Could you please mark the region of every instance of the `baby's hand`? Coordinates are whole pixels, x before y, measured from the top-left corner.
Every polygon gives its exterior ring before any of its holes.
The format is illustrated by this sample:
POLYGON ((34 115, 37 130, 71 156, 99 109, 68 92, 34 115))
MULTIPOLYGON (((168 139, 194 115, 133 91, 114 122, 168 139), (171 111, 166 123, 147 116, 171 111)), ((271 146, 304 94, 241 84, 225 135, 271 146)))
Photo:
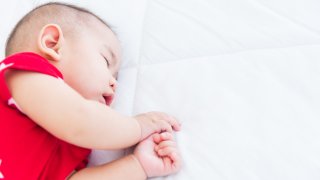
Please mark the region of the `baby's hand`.
POLYGON ((141 130, 141 139, 139 140, 142 140, 154 133, 168 132, 172 132, 173 130, 178 131, 180 130, 180 123, 174 118, 164 113, 158 112, 150 112, 148 113, 140 114, 134 117, 138 122, 140 124, 141 130))
POLYGON ((147 176, 150 177, 163 176, 171 174, 178 172, 181 168, 182 159, 178 150, 176 144, 173 139, 173 134, 166 132, 159 134, 157 133, 149 137, 138 144, 134 151, 135 158, 136 157, 144 169, 147 176))

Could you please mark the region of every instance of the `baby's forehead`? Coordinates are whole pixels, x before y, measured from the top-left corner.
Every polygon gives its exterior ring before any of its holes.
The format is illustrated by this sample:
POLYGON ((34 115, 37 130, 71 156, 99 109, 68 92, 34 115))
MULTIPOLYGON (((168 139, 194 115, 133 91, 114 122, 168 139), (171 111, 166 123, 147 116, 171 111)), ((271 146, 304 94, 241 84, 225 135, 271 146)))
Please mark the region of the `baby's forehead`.
POLYGON ((105 49, 111 52, 113 57, 118 58, 120 58, 120 43, 116 35, 109 26, 107 26, 103 24, 99 23, 101 25, 94 26, 99 32, 100 33, 95 33, 96 36, 97 34, 99 39, 103 45, 105 49))
POLYGON ((76 34, 78 34, 80 30, 81 31, 88 30, 89 28, 89 31, 85 31, 91 33, 85 35, 89 36, 94 37, 101 41, 103 43, 107 45, 108 49, 109 49, 116 55, 114 56, 118 56, 119 51, 120 47, 120 44, 115 34, 106 22, 94 14, 90 12, 80 12, 80 14, 73 15, 71 18, 71 22, 69 21, 64 22, 62 21, 63 30, 66 35, 77 36, 76 34))

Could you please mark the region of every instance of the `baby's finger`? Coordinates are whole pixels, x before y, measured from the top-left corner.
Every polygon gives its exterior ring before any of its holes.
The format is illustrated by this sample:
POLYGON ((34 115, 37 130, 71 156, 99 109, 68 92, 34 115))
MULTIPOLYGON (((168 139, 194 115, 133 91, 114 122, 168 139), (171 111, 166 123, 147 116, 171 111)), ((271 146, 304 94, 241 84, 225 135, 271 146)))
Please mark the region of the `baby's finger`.
POLYGON ((157 150, 159 151, 156 151, 159 156, 169 156, 171 153, 176 152, 177 154, 178 150, 174 147, 171 147, 170 146, 160 149, 157 150))
POLYGON ((162 141, 173 140, 173 134, 168 132, 162 132, 164 133, 160 133, 160 137, 162 141))
POLYGON ((169 156, 165 156, 167 157, 163 157, 164 167, 165 165, 166 169, 169 169, 170 170, 172 166, 173 162, 169 156))
POLYGON ((173 163, 172 164, 172 165, 175 170, 179 170, 181 168, 182 164, 181 156, 180 156, 178 152, 174 152, 169 155, 169 156, 173 163))
POLYGON ((160 121, 158 122, 161 128, 161 131, 160 129, 159 133, 164 132, 171 132, 169 133, 173 132, 172 126, 167 122, 163 121, 160 121))
POLYGON ((181 129, 181 124, 177 119, 172 116, 168 115, 164 113, 162 113, 162 117, 172 126, 173 130, 178 131, 181 129))
POLYGON ((170 120, 169 122, 175 131, 180 131, 181 129, 181 123, 175 118, 173 116, 169 116, 170 120))
POLYGON ((160 142, 157 146, 156 144, 155 149, 157 152, 160 148, 161 149, 171 146, 169 147, 173 147, 176 148, 177 144, 176 146, 176 142, 172 141, 164 141, 160 142))
POLYGON ((163 120, 164 120, 172 126, 173 130, 178 131, 181 129, 181 125, 176 118, 165 113, 159 112, 153 112, 154 115, 159 117, 163 120))
POLYGON ((178 154, 177 152, 173 152, 168 155, 172 160, 172 161, 176 162, 174 161, 179 161, 181 158, 178 154))
POLYGON ((161 141, 161 137, 159 133, 155 133, 153 136, 153 141, 157 144, 159 144, 161 141))
POLYGON ((172 140, 173 140, 173 136, 172 133, 166 132, 162 132, 164 133, 157 133, 153 135, 153 139, 156 144, 158 144, 163 141, 172 140))

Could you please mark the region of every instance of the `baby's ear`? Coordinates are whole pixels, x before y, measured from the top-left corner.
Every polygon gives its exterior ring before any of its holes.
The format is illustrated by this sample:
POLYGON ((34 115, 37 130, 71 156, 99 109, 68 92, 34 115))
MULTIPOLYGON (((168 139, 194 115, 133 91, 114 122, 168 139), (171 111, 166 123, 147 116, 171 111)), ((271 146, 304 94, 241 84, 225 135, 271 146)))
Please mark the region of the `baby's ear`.
POLYGON ((60 60, 60 55, 59 51, 64 41, 64 39, 62 31, 59 25, 55 24, 46 24, 41 30, 38 36, 38 47, 41 53, 42 54, 46 57, 51 60, 58 61, 60 60))

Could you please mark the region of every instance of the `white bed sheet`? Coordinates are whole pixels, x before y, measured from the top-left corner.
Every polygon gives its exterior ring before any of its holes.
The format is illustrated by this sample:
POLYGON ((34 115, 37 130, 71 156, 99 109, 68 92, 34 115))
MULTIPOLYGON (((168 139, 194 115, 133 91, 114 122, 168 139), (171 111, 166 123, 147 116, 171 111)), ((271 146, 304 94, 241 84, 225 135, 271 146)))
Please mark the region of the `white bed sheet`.
MULTIPOLYGON (((320 60, 320 1, 312 0, 140 0, 72 1, 66 1, 86 6, 101 16, 112 25, 122 44, 123 50, 123 62, 119 77, 119 86, 113 107, 124 114, 130 115, 153 110, 169 112, 182 122, 183 130, 175 135, 184 160, 184 166, 177 175, 156 179, 181 180, 189 179, 250 180, 315 180, 320 179, 320 121, 320 60)), ((19 19, 21 15, 34 5, 45 1, 16 1, 10 1, 9 8, 1 9, 1 44, 3 48, 3 38, 13 25, 11 21, 19 19), (16 11, 9 16, 3 16, 10 8, 16 11), (19 6, 24 2, 26 6, 19 6)), ((123 155, 123 151, 95 151, 91 159, 91 164, 99 164, 123 155)))

